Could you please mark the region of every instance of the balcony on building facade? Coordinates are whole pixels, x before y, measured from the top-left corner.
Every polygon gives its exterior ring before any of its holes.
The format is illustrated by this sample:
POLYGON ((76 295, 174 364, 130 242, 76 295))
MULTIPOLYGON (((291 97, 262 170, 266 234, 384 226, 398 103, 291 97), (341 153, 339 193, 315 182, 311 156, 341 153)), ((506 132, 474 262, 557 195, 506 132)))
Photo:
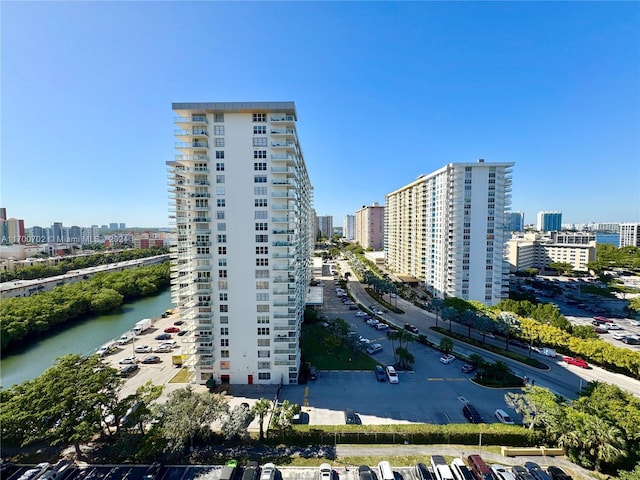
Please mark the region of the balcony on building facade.
POLYGON ((289 128, 271 128, 270 130, 270 134, 276 136, 294 136, 294 138, 296 134, 296 130, 289 128))
POLYGON ((180 125, 186 125, 188 126, 194 124, 203 124, 207 125, 208 121, 205 113, 201 114, 191 114, 189 117, 177 116, 174 117, 174 123, 180 125))
POLYGON ((270 122, 294 122, 296 121, 294 116, 292 115, 280 114, 274 114, 270 115, 270 122))
POLYGON ((191 162, 198 161, 200 162, 205 161, 209 161, 209 156, 205 154, 196 154, 192 155, 184 154, 176 154, 174 159, 178 162, 191 162))

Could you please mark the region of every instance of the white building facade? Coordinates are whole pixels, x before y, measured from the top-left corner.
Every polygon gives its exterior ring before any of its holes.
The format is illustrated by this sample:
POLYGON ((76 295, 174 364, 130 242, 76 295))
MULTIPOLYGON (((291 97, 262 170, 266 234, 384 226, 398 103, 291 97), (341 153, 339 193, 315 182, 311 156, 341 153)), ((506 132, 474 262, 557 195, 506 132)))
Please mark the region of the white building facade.
POLYGON ((640 247, 640 223, 621 223, 619 233, 620 231, 619 247, 632 246, 640 247))
POLYGON ((385 249, 387 266, 395 273, 413 276, 424 282, 426 289, 436 297, 456 297, 467 300, 476 300, 491 306, 508 297, 508 264, 505 257, 505 244, 509 234, 505 229, 505 214, 510 207, 512 163, 486 163, 481 160, 476 163, 452 163, 428 175, 422 175, 415 181, 391 193, 386 196, 385 249))
POLYGON ((596 239, 595 234, 588 232, 550 232, 546 234, 535 232, 528 233, 514 233, 507 243, 508 259, 509 265, 512 272, 533 268, 540 270, 548 269, 552 263, 570 263, 574 271, 588 271, 588 264, 596 260, 596 239))
POLYGON ((343 237, 348 241, 353 241, 355 237, 355 215, 346 215, 343 219, 343 237))
POLYGON ((174 103, 177 154, 174 161, 169 162, 170 217, 175 221, 177 243, 172 250, 172 299, 189 333, 182 338, 185 364, 193 374, 192 381, 202 384, 212 379, 218 383, 247 384, 296 384, 301 365, 299 340, 311 270, 312 226, 312 189, 298 140, 296 125, 297 117, 294 102, 216 103, 174 103))

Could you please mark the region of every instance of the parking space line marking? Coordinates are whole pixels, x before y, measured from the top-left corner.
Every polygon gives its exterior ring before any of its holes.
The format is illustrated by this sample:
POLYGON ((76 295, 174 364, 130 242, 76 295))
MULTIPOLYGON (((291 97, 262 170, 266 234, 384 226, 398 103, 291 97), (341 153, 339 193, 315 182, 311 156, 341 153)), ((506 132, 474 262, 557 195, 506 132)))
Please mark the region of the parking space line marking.
POLYGON ((445 380, 450 381, 464 381, 467 379, 465 378, 460 377, 457 377, 453 378, 448 378, 445 380))
POLYGON ((308 398, 309 386, 305 387, 304 393, 303 406, 308 406, 308 398))
POLYGON ((430 381, 444 381, 444 378, 432 377, 428 377, 427 380, 430 381))

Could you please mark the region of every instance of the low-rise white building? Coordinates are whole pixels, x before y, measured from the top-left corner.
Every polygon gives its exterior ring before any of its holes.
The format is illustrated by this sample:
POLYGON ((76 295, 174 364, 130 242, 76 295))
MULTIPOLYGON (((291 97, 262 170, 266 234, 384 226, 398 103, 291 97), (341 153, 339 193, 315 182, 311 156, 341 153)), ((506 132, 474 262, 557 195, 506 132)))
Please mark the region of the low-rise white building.
POLYGON ((510 271, 514 272, 532 268, 543 270, 549 268, 551 263, 569 263, 575 271, 588 271, 587 264, 596 260, 596 243, 595 234, 588 232, 551 232, 550 234, 530 233, 514 233, 507 243, 507 255, 510 271))

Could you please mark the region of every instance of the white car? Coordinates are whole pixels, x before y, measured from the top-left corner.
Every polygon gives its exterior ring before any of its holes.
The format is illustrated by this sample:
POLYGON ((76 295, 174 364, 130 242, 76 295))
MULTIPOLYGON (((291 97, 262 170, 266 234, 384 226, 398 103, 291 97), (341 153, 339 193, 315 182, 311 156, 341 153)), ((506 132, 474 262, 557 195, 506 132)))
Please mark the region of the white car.
POLYGON ((118 363, 124 365, 130 364, 134 364, 138 362, 137 358, 133 356, 129 356, 131 357, 126 357, 120 360, 118 363))
POLYGON ((387 366, 386 369, 386 373, 389 380, 389 383, 394 384, 395 384, 399 383, 399 379, 396 371, 393 366, 387 366))
POLYGON ((389 327, 387 324, 380 322, 375 325, 376 330, 380 330, 379 331, 388 329, 389 327))
POLYGON ((377 320, 372 318, 372 319, 367 320, 366 323, 370 326, 375 326, 380 322, 377 320))
POLYGON ((358 342, 368 344, 370 343, 370 340, 364 337, 360 336, 358 340, 358 342))
POLYGON ((165 344, 161 344, 153 348, 153 352, 158 353, 167 353, 172 351, 172 347, 169 345, 165 344))
POLYGON ((603 325, 606 329, 611 330, 622 330, 622 327, 621 327, 615 323, 606 323, 603 325))
POLYGON ((322 463, 319 468, 320 472, 320 475, 319 480, 332 480, 332 469, 330 464, 326 463, 322 463))
POLYGON ((137 353, 148 353, 152 351, 152 348, 148 345, 139 345, 135 347, 134 350, 137 353))
POLYGON ((373 308, 375 309, 372 309, 373 312, 378 315, 383 315, 383 312, 381 310, 377 309, 373 308))
POLYGON ((500 409, 496 409, 495 413, 494 414, 498 421, 501 423, 513 425, 515 423, 514 422, 510 417, 504 410, 500 409))
POLYGON ((616 340, 623 340, 626 336, 625 334, 621 333, 614 333, 613 335, 612 333, 612 338, 616 340))
POLYGON ((456 358, 454 355, 450 354, 445 354, 440 358, 440 362, 444 364, 448 364, 453 362, 456 358))
POLYGON ((172 348, 176 347, 177 345, 177 341, 175 340, 168 340, 166 341, 161 341, 159 345, 167 345, 172 348))
POLYGON ((366 313, 362 311, 359 311, 355 313, 355 316, 358 317, 363 317, 367 315, 366 313))

